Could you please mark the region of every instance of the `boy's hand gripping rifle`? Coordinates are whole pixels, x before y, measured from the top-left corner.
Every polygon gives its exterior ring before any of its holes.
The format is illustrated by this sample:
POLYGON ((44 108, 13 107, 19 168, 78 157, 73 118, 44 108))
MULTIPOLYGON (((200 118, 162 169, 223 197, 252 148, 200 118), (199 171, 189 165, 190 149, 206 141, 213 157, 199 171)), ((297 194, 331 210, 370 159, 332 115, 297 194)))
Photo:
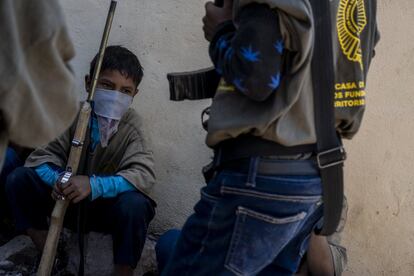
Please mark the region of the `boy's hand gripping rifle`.
MULTIPOLYGON (((213 67, 208 68, 189 72, 171 73, 167 74, 167 78, 169 82, 170 94, 170 100, 175 101, 181 101, 186 99, 190 100, 194 100, 205 99, 214 97, 217 88, 221 77, 216 71, 213 67)), ((215 0, 215 5, 219 7, 223 7, 224 1, 222 0, 215 0)))
MULTIPOLYGON (((72 143, 65 175, 63 178, 67 180, 73 175, 77 173, 82 153, 87 129, 91 113, 91 107, 90 103, 93 99, 106 47, 116 7, 116 1, 111 1, 103 35, 100 46, 99 53, 99 57, 93 72, 92 82, 87 101, 84 102, 81 108, 75 132, 72 143)), ((57 248, 59 237, 61 232, 65 214, 70 202, 67 200, 61 200, 57 200, 51 216, 50 226, 37 274, 39 276, 46 276, 50 275, 52 270, 57 248)))

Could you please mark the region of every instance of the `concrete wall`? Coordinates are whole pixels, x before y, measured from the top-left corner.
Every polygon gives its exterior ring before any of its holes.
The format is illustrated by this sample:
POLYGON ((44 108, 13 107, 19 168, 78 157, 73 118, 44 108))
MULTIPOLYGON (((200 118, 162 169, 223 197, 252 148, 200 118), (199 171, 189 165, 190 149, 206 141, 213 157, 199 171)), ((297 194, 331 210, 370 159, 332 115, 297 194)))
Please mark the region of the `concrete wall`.
POLYGON ((346 168, 346 188, 350 204, 349 219, 345 235, 345 244, 348 248, 350 265, 348 275, 414 275, 414 141, 414 99, 413 95, 414 77, 414 31, 412 27, 414 20, 414 0, 402 0, 394 1, 384 0, 379 2, 379 25, 382 37, 369 77, 368 101, 366 116, 360 133, 351 143, 347 143, 349 156, 346 168))
MULTIPOLYGON (((369 80, 367 113, 361 132, 351 143, 347 143, 349 158, 346 168, 346 188, 350 206, 348 223, 344 237, 344 244, 348 249, 350 261, 347 275, 414 275, 414 225, 412 221, 414 214, 414 132, 414 99, 410 94, 414 85, 414 31, 411 25, 414 19, 414 2, 410 0, 384 0, 379 2, 379 17, 382 40, 378 47, 369 80)), ((122 44, 137 54, 145 69, 145 77, 133 106, 144 116, 147 131, 153 139, 158 179, 154 194, 159 203, 157 216, 152 225, 152 231, 161 232, 168 227, 180 226, 191 212, 192 207, 199 197, 199 189, 202 185, 201 168, 210 159, 210 152, 204 145, 204 132, 200 125, 200 112, 210 101, 173 103, 168 100, 168 86, 165 76, 167 72, 196 69, 209 65, 207 46, 201 31, 201 22, 204 0, 157 0, 119 0, 109 44, 122 44)), ((98 48, 109 1, 87 0, 66 0, 61 2, 65 11, 77 52, 73 65, 78 77, 79 92, 83 94, 83 75, 88 71, 88 63, 98 48)))

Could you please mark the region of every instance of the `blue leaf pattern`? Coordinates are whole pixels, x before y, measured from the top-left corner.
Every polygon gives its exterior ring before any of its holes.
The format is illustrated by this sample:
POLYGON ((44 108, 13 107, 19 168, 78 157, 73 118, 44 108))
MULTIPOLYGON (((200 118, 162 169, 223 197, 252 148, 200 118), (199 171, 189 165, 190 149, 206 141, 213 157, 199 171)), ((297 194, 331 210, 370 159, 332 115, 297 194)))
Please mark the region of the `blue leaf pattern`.
POLYGON ((241 53, 242 57, 248 61, 252 62, 256 62, 259 61, 260 52, 258 51, 253 51, 252 46, 247 47, 249 48, 243 47, 241 49, 241 53))
POLYGON ((268 84, 270 88, 275 89, 279 87, 281 79, 281 75, 282 74, 278 73, 275 75, 271 76, 271 82, 268 84))
POLYGON ((233 84, 237 91, 255 100, 261 101, 277 91, 280 88, 283 77, 281 73, 282 63, 282 56, 285 51, 285 46, 283 38, 277 25, 268 22, 276 23, 279 21, 276 14, 273 11, 260 8, 260 9, 253 8, 259 13, 253 15, 246 12, 244 20, 245 24, 240 24, 236 29, 225 26, 221 31, 227 30, 216 39, 214 47, 210 47, 210 55, 218 73, 228 82, 233 84), (247 23, 256 19, 261 15, 274 17, 268 20, 259 21, 253 26, 247 23))
POLYGON ((274 45, 275 48, 279 54, 282 54, 284 49, 284 44, 283 39, 282 41, 281 39, 277 41, 274 45))
POLYGON ((237 89, 243 92, 247 91, 246 90, 246 88, 244 88, 242 84, 243 82, 243 80, 239 78, 233 80, 233 84, 235 85, 237 89))
POLYGON ((217 45, 220 50, 222 50, 228 47, 228 43, 226 39, 224 38, 226 37, 222 37, 218 40, 217 45))

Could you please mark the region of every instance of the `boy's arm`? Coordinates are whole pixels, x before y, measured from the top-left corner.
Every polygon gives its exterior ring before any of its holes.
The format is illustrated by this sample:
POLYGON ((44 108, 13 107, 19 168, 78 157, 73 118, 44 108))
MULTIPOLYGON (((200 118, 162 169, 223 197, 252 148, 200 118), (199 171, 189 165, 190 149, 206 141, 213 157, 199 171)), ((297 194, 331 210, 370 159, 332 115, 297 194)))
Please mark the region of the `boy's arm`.
POLYGON ((136 190, 135 186, 131 184, 128 180, 121 176, 117 176, 101 177, 93 175, 89 180, 90 181, 91 191, 90 200, 94 200, 100 197, 107 198, 111 198, 115 197, 119 194, 124 192, 136 190))
POLYGON ((150 150, 145 139, 143 137, 141 132, 139 134, 135 132, 120 162, 118 171, 117 171, 116 175, 122 177, 140 191, 147 195, 155 182, 155 176, 153 154, 152 150, 150 150))
MULTIPOLYGON (((89 182, 91 193, 89 197, 92 201, 100 197, 107 198, 112 198, 123 192, 136 190, 136 188, 124 178, 121 176, 99 176, 93 175, 89 178, 89 182)), ((91 135, 91 146, 93 151, 100 142, 99 128, 97 118, 94 116, 92 116, 91 135)))
POLYGON ((42 181, 48 185, 48 186, 53 187, 58 179, 59 178, 59 174, 62 170, 55 166, 45 163, 35 168, 35 171, 42 181))
MULTIPOLYGON (((90 199, 94 200, 100 197, 107 198, 115 197, 119 194, 128 191, 138 190, 148 195, 149 190, 155 181, 154 164, 152 152, 149 148, 147 140, 141 128, 141 123, 135 124, 140 121, 139 117, 135 117, 124 122, 131 128, 129 134, 124 138, 127 143, 124 153, 120 161, 115 175, 105 176, 94 175, 90 177, 89 181, 91 189, 90 199)), ((97 137, 99 140, 99 135, 97 137)))
POLYGON ((214 64, 217 71, 223 76, 227 83, 233 84, 237 90, 252 99, 258 101, 262 101, 266 99, 277 90, 281 81, 282 55, 284 51, 283 39, 280 31, 279 22, 277 14, 266 5, 260 4, 252 4, 242 8, 236 21, 238 28, 235 28, 232 21, 227 21, 219 26, 210 44, 210 56, 214 64))
POLYGON ((43 182, 49 186, 53 188, 55 184, 59 177, 61 172, 64 171, 68 158, 68 154, 70 149, 70 145, 71 129, 68 129, 65 133, 50 143, 43 147, 38 148, 30 154, 25 163, 25 167, 32 167, 43 182))

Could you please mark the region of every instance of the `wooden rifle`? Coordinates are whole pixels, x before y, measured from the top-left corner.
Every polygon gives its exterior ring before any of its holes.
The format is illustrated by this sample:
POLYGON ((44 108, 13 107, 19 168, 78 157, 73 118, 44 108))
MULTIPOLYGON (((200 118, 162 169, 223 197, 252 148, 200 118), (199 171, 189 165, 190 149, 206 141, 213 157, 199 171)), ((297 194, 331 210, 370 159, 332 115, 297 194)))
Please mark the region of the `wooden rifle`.
MULTIPOLYGON (((90 103, 93 99, 95 92, 105 51, 117 3, 116 1, 111 1, 101 42, 99 51, 99 55, 93 74, 91 88, 87 100, 83 104, 81 108, 74 136, 72 142, 65 175, 63 178, 67 181, 71 175, 76 175, 79 165, 83 149, 86 134, 90 118, 92 108, 90 103)), ((65 214, 70 202, 67 200, 58 199, 51 215, 50 224, 46 242, 43 251, 40 264, 37 273, 38 276, 47 276, 51 275, 59 239, 63 224, 65 214)))

